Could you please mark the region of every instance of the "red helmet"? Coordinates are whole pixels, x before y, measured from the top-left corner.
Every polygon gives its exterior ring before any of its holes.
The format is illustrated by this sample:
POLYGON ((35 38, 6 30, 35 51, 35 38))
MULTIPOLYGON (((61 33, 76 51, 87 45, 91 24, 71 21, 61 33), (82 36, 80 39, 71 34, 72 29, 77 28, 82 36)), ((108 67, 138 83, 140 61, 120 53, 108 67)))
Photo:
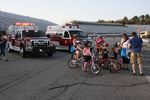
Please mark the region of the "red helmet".
POLYGON ((107 47, 110 45, 108 43, 104 43, 104 46, 107 47))
POLYGON ((101 37, 97 38, 96 41, 97 45, 98 43, 103 44, 105 42, 103 38, 101 37))

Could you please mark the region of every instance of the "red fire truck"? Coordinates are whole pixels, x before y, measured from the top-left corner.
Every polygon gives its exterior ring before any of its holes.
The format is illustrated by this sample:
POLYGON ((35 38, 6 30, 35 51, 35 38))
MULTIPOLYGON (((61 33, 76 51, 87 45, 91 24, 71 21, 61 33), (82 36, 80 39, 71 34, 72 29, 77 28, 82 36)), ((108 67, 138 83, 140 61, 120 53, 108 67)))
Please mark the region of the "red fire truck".
POLYGON ((27 54, 32 53, 32 54, 34 53, 38 54, 36 53, 45 53, 49 56, 52 56, 55 51, 55 47, 51 42, 45 35, 42 31, 40 31, 38 26, 37 26, 33 23, 22 22, 18 22, 13 25, 9 26, 7 33, 8 35, 8 50, 9 52, 14 51, 19 51, 22 56, 22 57, 26 57, 27 54))
POLYGON ((85 38, 83 39, 87 39, 85 34, 79 29, 79 25, 65 24, 67 25, 61 26, 48 26, 47 29, 46 34, 49 38, 50 36, 51 41, 53 41, 53 43, 56 47, 56 49, 67 50, 71 51, 70 50, 70 48, 72 44, 74 38, 72 37, 75 35, 79 35, 77 36, 81 39, 85 38))

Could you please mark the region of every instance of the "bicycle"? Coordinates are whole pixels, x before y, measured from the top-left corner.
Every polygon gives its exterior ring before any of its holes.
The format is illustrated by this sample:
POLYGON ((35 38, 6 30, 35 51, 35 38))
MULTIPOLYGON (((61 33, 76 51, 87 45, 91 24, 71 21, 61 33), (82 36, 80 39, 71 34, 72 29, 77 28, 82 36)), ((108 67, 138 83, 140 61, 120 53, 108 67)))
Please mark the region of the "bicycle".
MULTIPOLYGON (((95 57, 93 53, 92 58, 88 63, 89 64, 85 67, 87 67, 86 71, 90 71, 90 73, 92 73, 94 75, 98 75, 100 73, 101 69, 101 67, 98 67, 100 66, 96 63, 95 62, 95 57)), ((85 61, 84 63, 83 61, 83 67, 84 65, 85 61)), ((85 72, 84 70, 83 72, 85 72)), ((83 68, 82 69, 83 71, 83 68)))
POLYGON ((68 66, 69 68, 74 69, 82 65, 81 63, 82 63, 84 59, 82 58, 84 57, 81 57, 77 60, 71 57, 68 61, 68 66))
POLYGON ((97 62, 98 62, 98 64, 101 68, 105 70, 108 69, 109 71, 109 66, 108 66, 110 63, 111 62, 110 59, 106 58, 107 59, 99 58, 97 62))
POLYGON ((121 67, 120 61, 119 63, 118 60, 117 60, 110 58, 109 58, 111 62, 110 61, 109 68, 109 69, 111 73, 115 73, 119 71, 120 71, 121 67))
POLYGON ((98 59, 96 59, 97 62, 100 67, 105 70, 108 69, 109 71, 109 66, 108 66, 111 62, 108 56, 108 52, 107 52, 102 56, 99 55, 98 59))

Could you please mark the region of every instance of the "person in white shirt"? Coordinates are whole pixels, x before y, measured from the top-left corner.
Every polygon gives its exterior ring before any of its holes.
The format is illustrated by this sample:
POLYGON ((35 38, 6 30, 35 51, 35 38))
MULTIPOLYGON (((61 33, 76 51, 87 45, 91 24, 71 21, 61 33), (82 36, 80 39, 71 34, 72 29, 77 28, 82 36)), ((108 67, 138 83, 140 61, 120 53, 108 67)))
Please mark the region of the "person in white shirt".
POLYGON ((121 55, 123 62, 123 67, 122 65, 123 69, 128 70, 129 70, 128 66, 130 62, 130 57, 129 59, 130 55, 130 49, 128 48, 129 40, 128 36, 125 32, 122 36, 121 44, 122 50, 121 51, 121 55))

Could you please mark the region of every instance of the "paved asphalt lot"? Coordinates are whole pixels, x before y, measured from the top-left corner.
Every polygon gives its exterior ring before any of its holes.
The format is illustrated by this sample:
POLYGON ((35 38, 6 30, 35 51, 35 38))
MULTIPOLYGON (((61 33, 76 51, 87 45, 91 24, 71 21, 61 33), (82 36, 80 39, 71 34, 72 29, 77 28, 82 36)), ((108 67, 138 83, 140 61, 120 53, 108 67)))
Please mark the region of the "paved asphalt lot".
POLYGON ((96 76, 90 75, 85 75, 82 73, 80 68, 74 69, 69 69, 67 65, 67 61, 71 55, 69 53, 65 52, 58 51, 54 56, 50 58, 46 56, 41 56, 31 57, 23 59, 16 53, 11 53, 7 54, 9 60, 8 62, 0 61, 0 100, 150 100, 150 68, 149 64, 150 58, 150 49, 144 47, 143 57, 144 67, 145 76, 131 76, 131 67, 129 71, 121 71, 118 73, 112 74, 108 71, 104 70, 101 71, 100 75, 96 76))

